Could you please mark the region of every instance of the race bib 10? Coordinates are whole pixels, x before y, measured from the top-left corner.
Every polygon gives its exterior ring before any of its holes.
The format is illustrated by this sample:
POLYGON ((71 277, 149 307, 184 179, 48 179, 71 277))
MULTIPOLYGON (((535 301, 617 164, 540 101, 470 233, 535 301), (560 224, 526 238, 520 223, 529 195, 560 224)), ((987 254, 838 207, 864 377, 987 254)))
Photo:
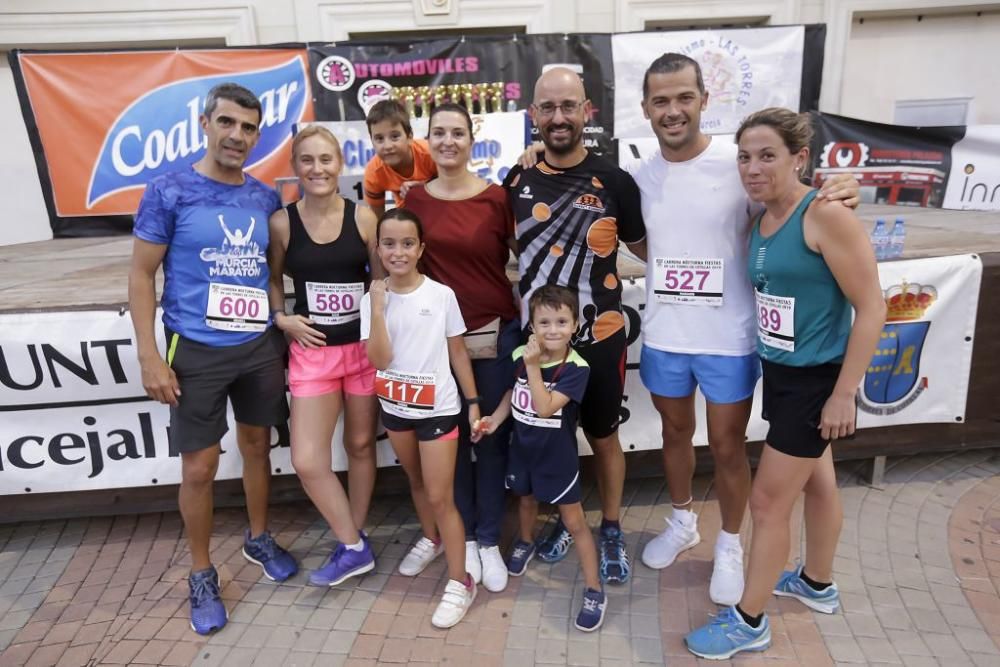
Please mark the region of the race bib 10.
MULTIPOLYGON (((511 398, 513 418, 518 421, 530 426, 548 428, 561 428, 562 414, 561 409, 548 418, 541 418, 536 411, 532 399, 529 384, 519 378, 513 389, 511 398)), ((546 388, 552 386, 546 383, 546 388)))
POLYGON ((364 293, 364 283, 324 283, 307 281, 305 284, 309 315, 315 323, 325 325, 336 325, 355 321, 360 319, 360 302, 364 293))
POLYGON ((723 305, 724 263, 723 259, 673 258, 655 258, 653 266, 653 291, 657 302, 697 306, 719 306, 723 305))
POLYGON ((767 346, 789 352, 793 352, 795 348, 794 320, 795 299, 791 297, 783 297, 765 294, 755 290, 758 322, 758 337, 767 346))
POLYGON ((265 290, 251 287, 214 283, 209 284, 208 302, 206 313, 206 326, 220 330, 246 332, 266 330, 268 318, 268 296, 265 290))

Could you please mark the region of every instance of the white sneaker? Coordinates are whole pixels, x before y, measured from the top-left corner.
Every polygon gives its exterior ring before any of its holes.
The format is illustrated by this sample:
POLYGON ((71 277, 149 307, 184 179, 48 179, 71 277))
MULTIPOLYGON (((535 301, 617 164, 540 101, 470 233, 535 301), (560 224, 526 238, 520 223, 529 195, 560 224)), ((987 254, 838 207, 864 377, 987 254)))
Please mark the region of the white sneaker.
POLYGON ((482 581, 483 571, 478 544, 475 540, 465 541, 465 563, 466 571, 472 578, 474 583, 478 584, 482 581))
POLYGON ((508 570, 498 546, 492 546, 488 547, 479 547, 479 555, 482 566, 482 582, 489 592, 500 592, 504 590, 508 583, 508 570))
POLYGON ((402 560, 399 566, 398 570, 401 575, 408 576, 415 576, 422 572, 426 567, 444 551, 443 543, 436 544, 426 537, 421 537, 402 560))
POLYGON ((474 583, 471 588, 467 588, 464 583, 449 579, 442 598, 432 617, 432 625, 439 628, 449 628, 457 624, 464 617, 474 601, 476 594, 476 587, 474 583))
POLYGON ((721 547, 717 546, 715 550, 713 571, 709 591, 711 600, 718 605, 729 606, 734 606, 741 600, 744 588, 743 551, 741 545, 721 547))
POLYGON ((666 518, 667 527, 664 532, 652 539, 644 548, 642 554, 642 562, 648 567, 655 569, 661 569, 671 565, 680 553, 697 545, 701 541, 696 522, 689 528, 681 523, 666 518))

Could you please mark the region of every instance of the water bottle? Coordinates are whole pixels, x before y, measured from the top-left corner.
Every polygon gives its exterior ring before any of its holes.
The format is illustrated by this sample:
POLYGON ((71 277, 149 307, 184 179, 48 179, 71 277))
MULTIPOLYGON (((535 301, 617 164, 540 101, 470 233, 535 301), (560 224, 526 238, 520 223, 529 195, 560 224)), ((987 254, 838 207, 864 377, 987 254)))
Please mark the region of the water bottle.
POLYGON ((874 228, 870 235, 870 239, 874 250, 877 261, 881 261, 887 258, 889 240, 888 231, 884 219, 878 218, 874 228))
POLYGON ((889 243, 888 258, 894 259, 902 257, 905 243, 906 231, 902 217, 896 219, 889 238, 889 243))

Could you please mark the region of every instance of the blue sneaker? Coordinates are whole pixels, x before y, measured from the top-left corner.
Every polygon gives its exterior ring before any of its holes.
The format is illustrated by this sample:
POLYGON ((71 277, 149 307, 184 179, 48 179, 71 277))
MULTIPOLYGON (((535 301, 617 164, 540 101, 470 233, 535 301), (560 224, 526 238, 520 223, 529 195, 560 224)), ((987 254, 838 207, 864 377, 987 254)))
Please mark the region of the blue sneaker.
POLYGON ((535 542, 536 550, 536 554, 541 561, 548 563, 555 563, 564 559, 567 555, 570 547, 574 541, 572 535, 565 527, 561 519, 557 519, 553 527, 546 538, 535 542))
POLYGON ((625 548, 623 533, 618 527, 610 526, 601 529, 600 540, 600 562, 599 571, 602 582, 618 584, 624 584, 629 580, 631 571, 630 560, 625 548))
POLYGON ((228 619, 228 613, 221 599, 218 574, 214 566, 207 569, 191 573, 189 577, 190 623, 192 630, 201 635, 207 635, 224 627, 228 619))
POLYGON ((832 614, 840 608, 839 592, 836 584, 832 583, 820 592, 816 590, 801 579, 802 565, 793 570, 783 572, 773 592, 778 596, 795 598, 810 608, 821 613, 832 614))
POLYGON ((324 566, 310 573, 308 581, 311 586, 335 586, 352 577, 361 575, 375 569, 375 559, 367 539, 362 536, 363 549, 359 551, 352 550, 341 544, 336 547, 324 566))
POLYGON ((755 629, 745 622, 734 606, 724 608, 710 623, 694 630, 686 636, 685 641, 689 651, 699 657, 712 660, 727 660, 737 653, 744 651, 764 651, 771 645, 771 633, 768 619, 765 613, 759 627, 755 629))
POLYGON ((527 565, 535 555, 536 551, 536 547, 533 543, 517 540, 513 545, 512 551, 507 564, 509 574, 513 576, 521 576, 525 573, 527 565))
POLYGON ((607 608, 607 601, 606 596, 603 591, 598 591, 591 588, 587 588, 584 593, 581 609, 575 621, 575 627, 580 630, 586 632, 593 632, 600 628, 603 622, 607 608))
POLYGON ((266 531, 256 538, 251 539, 249 529, 245 533, 245 540, 242 552, 245 558, 250 562, 260 566, 267 577, 273 581, 282 582, 295 575, 298 570, 298 566, 294 558, 285 550, 276 543, 270 533, 266 531))

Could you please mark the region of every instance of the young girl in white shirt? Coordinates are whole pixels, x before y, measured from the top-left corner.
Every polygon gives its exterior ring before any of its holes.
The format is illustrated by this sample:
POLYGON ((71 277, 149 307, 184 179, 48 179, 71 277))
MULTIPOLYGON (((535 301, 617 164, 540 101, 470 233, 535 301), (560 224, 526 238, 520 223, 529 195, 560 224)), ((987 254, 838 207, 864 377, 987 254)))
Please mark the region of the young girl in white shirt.
POLYGON ((384 214, 377 225, 378 255, 389 276, 383 281, 373 281, 361 304, 361 340, 367 340, 367 355, 377 370, 375 385, 382 409, 382 419, 397 457, 407 475, 423 535, 400 564, 399 572, 410 577, 419 574, 443 551, 447 560, 449 579, 441 601, 432 618, 433 625, 443 628, 454 626, 464 617, 476 595, 475 584, 465 568, 465 529, 452 497, 458 439, 459 397, 452 369, 470 406, 469 419, 471 424, 480 418, 475 381, 462 334, 467 331, 453 290, 421 274, 416 267, 424 248, 421 221, 412 211, 396 208, 384 214))

